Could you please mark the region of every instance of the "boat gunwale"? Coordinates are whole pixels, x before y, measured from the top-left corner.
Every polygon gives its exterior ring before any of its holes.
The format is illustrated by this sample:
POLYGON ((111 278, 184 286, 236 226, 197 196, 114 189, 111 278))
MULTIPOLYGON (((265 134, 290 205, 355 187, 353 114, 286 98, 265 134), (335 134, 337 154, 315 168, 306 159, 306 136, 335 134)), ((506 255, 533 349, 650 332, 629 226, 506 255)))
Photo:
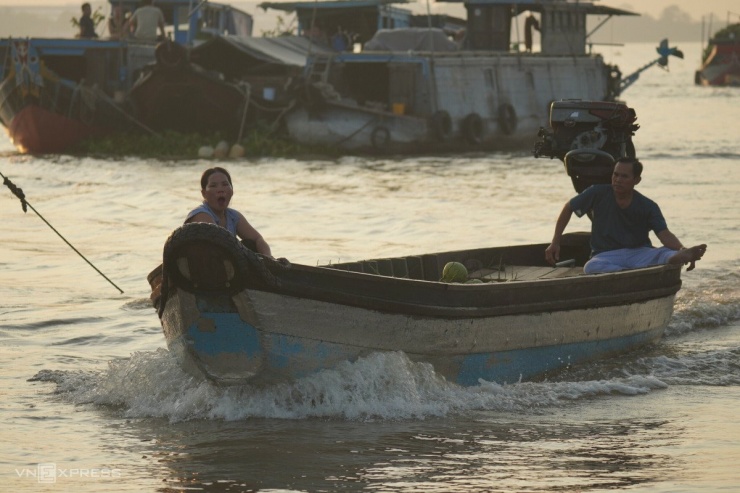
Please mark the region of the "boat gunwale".
MULTIPOLYGON (((320 267, 295 265, 291 267, 313 277, 317 274, 329 275, 326 279, 308 285, 301 283, 291 283, 282 278, 280 288, 262 287, 256 289, 281 295, 388 312, 432 318, 476 318, 573 310, 632 304, 675 295, 681 288, 680 268, 676 266, 658 266, 606 274, 584 275, 573 277, 524 281, 493 282, 478 284, 451 284, 435 281, 392 277, 320 267), (633 282, 659 273, 669 277, 650 289, 632 290, 633 282), (350 291, 336 287, 328 286, 325 280, 343 278, 347 281, 362 281, 350 291), (402 298, 391 296, 388 286, 398 286, 417 287, 402 298), (598 286, 614 286, 614 281, 619 281, 621 288, 617 293, 605 294, 599 292, 598 286), (578 293, 593 292, 598 294, 584 297, 578 293), (449 303, 443 304, 439 303, 441 297, 445 297, 449 303), (566 289, 577 285, 580 289, 566 289), (418 301, 427 298, 426 304, 418 301)), ((250 285, 247 290, 256 288, 250 285)))

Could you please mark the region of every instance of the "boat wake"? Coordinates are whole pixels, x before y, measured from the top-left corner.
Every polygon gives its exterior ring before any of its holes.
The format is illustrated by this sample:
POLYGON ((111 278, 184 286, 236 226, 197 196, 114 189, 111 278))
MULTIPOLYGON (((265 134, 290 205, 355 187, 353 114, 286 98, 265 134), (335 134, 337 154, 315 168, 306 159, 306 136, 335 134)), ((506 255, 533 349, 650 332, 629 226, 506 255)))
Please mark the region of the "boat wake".
POLYGON ((477 386, 461 387, 446 380, 434 372, 431 365, 412 361, 403 353, 376 353, 293 382, 266 386, 251 385, 223 387, 192 377, 183 371, 173 355, 165 349, 137 352, 128 357, 111 361, 106 369, 95 371, 42 370, 30 380, 55 383, 54 398, 77 405, 108 408, 129 418, 163 418, 174 422, 192 420, 242 420, 252 418, 299 419, 324 418, 355 421, 424 419, 484 410, 498 412, 539 414, 580 400, 610 395, 630 396, 644 394, 673 385, 740 385, 740 293, 737 273, 728 271, 696 286, 686 287, 679 293, 673 318, 662 341, 655 346, 615 358, 569 368, 543 381, 501 385, 481 380, 477 386))
POLYGON ((672 319, 665 331, 664 337, 669 339, 693 332, 730 325, 740 319, 740 272, 733 271, 719 271, 697 286, 684 286, 677 296, 672 319))
POLYGON ((482 410, 523 413, 539 413, 580 399, 612 394, 635 395, 666 387, 666 383, 651 375, 624 375, 606 380, 532 382, 504 385, 483 381, 478 386, 462 387, 449 383, 434 373, 429 364, 412 362, 402 353, 377 353, 294 382, 264 387, 253 386, 219 387, 184 374, 173 356, 163 348, 150 352, 138 352, 128 358, 110 362, 108 368, 98 372, 42 370, 30 380, 56 383, 54 395, 69 403, 105 407, 116 410, 128 418, 164 418, 174 422, 199 419, 238 420, 253 418, 293 419, 326 418, 356 421, 422 419, 482 410))

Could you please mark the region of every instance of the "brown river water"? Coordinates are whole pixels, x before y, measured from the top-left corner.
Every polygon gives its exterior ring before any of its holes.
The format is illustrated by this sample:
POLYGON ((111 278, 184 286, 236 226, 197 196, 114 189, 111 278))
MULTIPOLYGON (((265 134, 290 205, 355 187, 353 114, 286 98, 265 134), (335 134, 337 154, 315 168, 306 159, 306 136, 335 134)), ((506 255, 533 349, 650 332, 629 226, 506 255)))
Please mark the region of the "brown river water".
MULTIPOLYGON (((142 492, 203 491, 315 492, 350 491, 438 492, 557 491, 731 492, 740 489, 740 241, 740 89, 693 86, 699 43, 682 46, 687 60, 671 60, 671 71, 649 70, 624 95, 642 125, 634 140, 645 170, 639 190, 659 203, 672 231, 686 244, 708 243, 710 249, 695 271, 685 273, 671 322, 660 344, 620 358, 571 369, 545 382, 499 385, 485 381, 469 389, 447 384, 401 354, 377 354, 289 385, 220 389, 187 377, 169 355, 156 314, 149 304, 146 274, 159 263, 164 240, 200 200, 198 177, 211 161, 106 160, 65 156, 28 157, 16 154, 6 138, 0 138, 0 171, 25 191, 28 202, 125 293, 120 294, 55 235, 31 210, 26 215, 6 187, 0 194, 0 419, 0 483, 6 491, 142 492)), ((534 159, 528 150, 518 153, 396 158, 344 158, 333 160, 252 159, 224 162, 234 178, 234 207, 242 211, 270 242, 274 254, 301 263, 316 264, 485 246, 549 242, 558 212, 574 191, 558 160, 534 159)), ((652 59, 655 47, 638 43, 604 53, 626 73, 652 59)), ((588 220, 573 218, 567 231, 588 230, 588 220)))

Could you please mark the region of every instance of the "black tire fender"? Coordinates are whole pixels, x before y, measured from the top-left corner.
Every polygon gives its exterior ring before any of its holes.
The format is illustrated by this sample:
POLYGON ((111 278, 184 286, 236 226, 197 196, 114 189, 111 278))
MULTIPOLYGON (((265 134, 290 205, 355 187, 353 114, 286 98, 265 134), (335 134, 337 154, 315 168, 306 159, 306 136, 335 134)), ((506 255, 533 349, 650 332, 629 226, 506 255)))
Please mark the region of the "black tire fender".
POLYGON ((384 150, 390 142, 391 139, 390 132, 385 126, 378 126, 373 129, 370 139, 373 149, 384 150))
POLYGON ((437 139, 441 140, 445 140, 449 138, 452 132, 452 120, 449 113, 443 110, 440 110, 433 114, 430 120, 430 126, 432 131, 432 135, 437 139))
POLYGON ((155 49, 155 59, 160 66, 171 69, 178 68, 184 65, 188 60, 188 53, 186 47, 170 41, 165 41, 158 44, 155 49))
POLYGON ((480 115, 476 113, 470 113, 461 121, 462 134, 466 141, 471 144, 480 144, 482 140, 484 128, 484 122, 480 115))
POLYGON ((229 231, 214 224, 204 223, 188 223, 174 231, 166 241, 163 253, 163 274, 176 286, 190 292, 201 289, 212 290, 225 290, 233 294, 242 290, 246 284, 250 271, 249 255, 256 256, 233 236, 229 231), (214 270, 213 275, 201 279, 195 278, 185 271, 179 261, 180 257, 187 259, 188 250, 193 249, 210 250, 210 265, 214 270), (225 266, 226 262, 230 263, 230 269, 225 266))

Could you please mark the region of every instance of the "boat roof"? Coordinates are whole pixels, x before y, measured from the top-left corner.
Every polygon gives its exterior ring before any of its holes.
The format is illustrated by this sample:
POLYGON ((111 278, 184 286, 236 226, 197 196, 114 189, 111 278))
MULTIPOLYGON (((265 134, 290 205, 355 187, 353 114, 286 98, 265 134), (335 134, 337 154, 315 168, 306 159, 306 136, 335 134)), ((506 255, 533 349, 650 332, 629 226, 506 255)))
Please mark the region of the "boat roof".
POLYGON ((592 15, 626 15, 638 16, 641 14, 608 6, 598 5, 591 2, 585 2, 578 0, 573 1, 565 0, 437 0, 438 2, 455 3, 462 3, 470 5, 509 5, 516 8, 519 13, 527 10, 540 13, 551 8, 560 8, 592 15))
POLYGON ((329 47, 325 47, 301 36, 253 37, 249 38, 227 35, 209 40, 194 48, 192 53, 203 53, 210 52, 214 57, 227 46, 232 49, 268 64, 283 65, 299 67, 305 67, 307 54, 331 54, 336 52, 329 47))
POLYGON ((411 0, 338 0, 334 1, 313 1, 291 2, 264 2, 257 5, 264 10, 271 9, 289 12, 312 9, 310 10, 360 8, 375 7, 396 4, 406 4, 411 3, 411 0))
MULTIPOLYGON (((212 7, 231 9, 240 11, 242 10, 225 3, 213 2, 206 0, 155 0, 153 4, 158 7, 164 7, 169 8, 177 6, 180 7, 188 7, 193 10, 201 6, 202 3, 212 7)), ((128 9, 133 10, 141 5, 141 0, 108 0, 108 3, 112 6, 122 6, 128 9)))

